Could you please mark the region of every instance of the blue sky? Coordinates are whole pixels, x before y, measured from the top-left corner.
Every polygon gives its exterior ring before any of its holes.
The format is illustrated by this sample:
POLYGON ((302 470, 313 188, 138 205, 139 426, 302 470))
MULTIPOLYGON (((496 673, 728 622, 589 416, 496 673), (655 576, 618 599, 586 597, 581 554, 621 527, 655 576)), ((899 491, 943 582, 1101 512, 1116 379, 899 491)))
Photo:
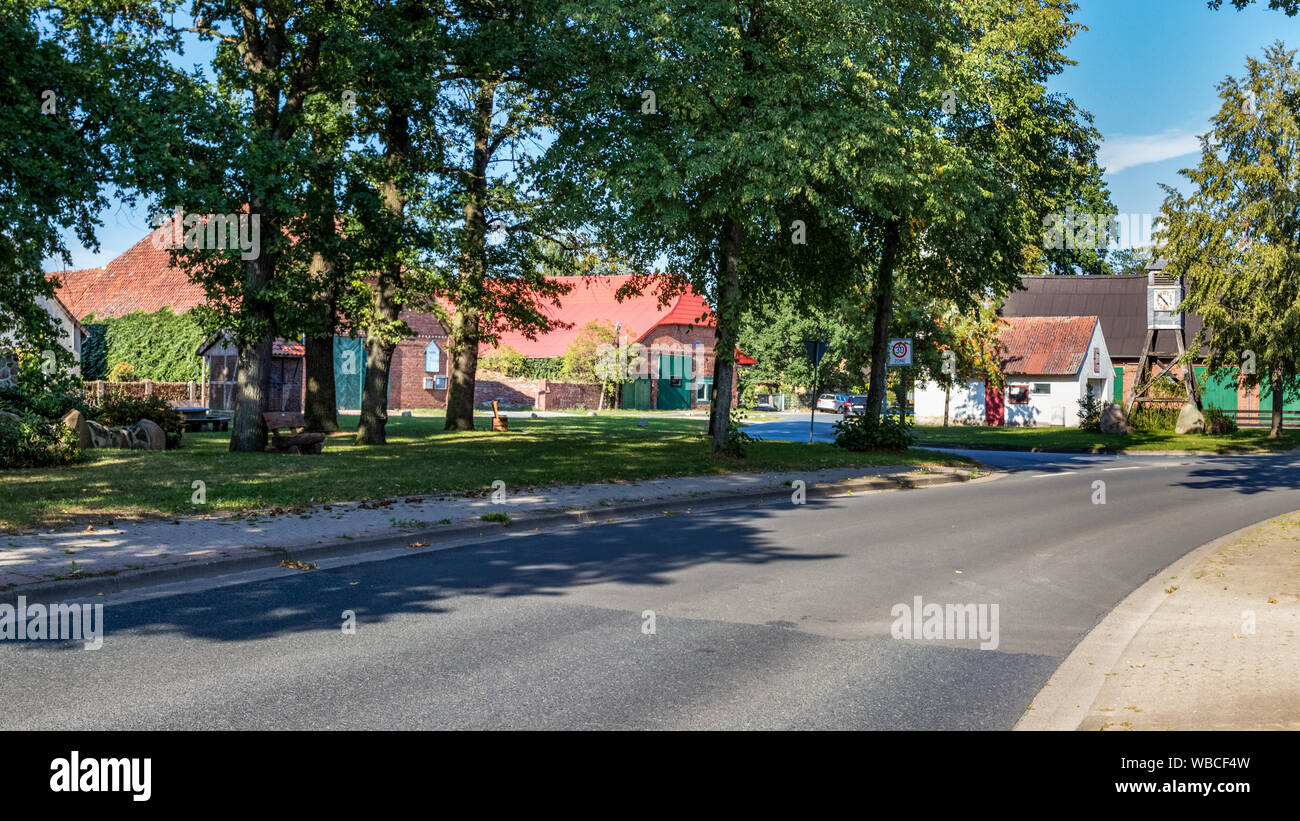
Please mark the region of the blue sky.
POLYGON ((1057 77, 1051 88, 1068 94, 1082 107, 1091 112, 1104 139, 1100 157, 1117 211, 1127 214, 1158 214, 1163 197, 1159 182, 1187 190, 1177 170, 1195 165, 1200 148, 1195 137, 1209 130, 1209 118, 1220 108, 1215 86, 1227 76, 1242 76, 1247 55, 1260 57, 1266 45, 1280 39, 1290 48, 1300 48, 1300 16, 1291 18, 1260 3, 1239 13, 1227 3, 1218 12, 1208 9, 1204 0, 1076 0, 1079 7, 1073 19, 1089 28, 1078 33, 1066 54, 1077 63, 1057 77))
MULTIPOLYGON (((1101 157, 1116 209, 1123 214, 1158 214, 1163 197, 1159 182, 1184 187, 1177 170, 1195 164, 1196 136, 1208 130, 1208 118, 1219 108, 1215 86, 1227 76, 1243 74, 1246 55, 1259 56, 1267 44, 1280 39, 1292 48, 1300 48, 1300 17, 1290 18, 1259 3, 1240 13, 1229 6, 1212 12, 1203 0, 1077 0, 1079 8, 1073 18, 1089 29, 1078 34, 1066 53, 1078 63, 1053 80, 1052 89, 1066 93, 1092 114, 1104 138, 1101 157)), ((102 214, 104 226, 98 232, 102 252, 96 254, 82 248, 74 235, 66 236, 75 268, 101 266, 143 237, 150 228, 145 211, 114 206, 102 214)), ((182 61, 188 65, 200 57, 201 47, 191 50, 182 61)), ((48 261, 47 270, 62 267, 61 263, 48 261)))

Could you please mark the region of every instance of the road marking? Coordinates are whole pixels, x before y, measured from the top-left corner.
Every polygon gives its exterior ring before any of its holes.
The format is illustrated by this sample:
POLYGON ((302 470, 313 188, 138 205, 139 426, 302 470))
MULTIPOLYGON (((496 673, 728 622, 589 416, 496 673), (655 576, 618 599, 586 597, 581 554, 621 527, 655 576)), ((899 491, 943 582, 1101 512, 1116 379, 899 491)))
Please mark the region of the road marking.
POLYGON ((1061 472, 1047 473, 1037 474, 1032 477, 1034 478, 1038 478, 1056 476, 1068 475, 1076 473, 1076 471, 1059 471, 1061 472))
POLYGON ((1104 468, 1102 472, 1115 471, 1131 470, 1138 469, 1142 469, 1149 466, 1143 465, 1138 466, 1123 467, 1109 468, 1104 468))

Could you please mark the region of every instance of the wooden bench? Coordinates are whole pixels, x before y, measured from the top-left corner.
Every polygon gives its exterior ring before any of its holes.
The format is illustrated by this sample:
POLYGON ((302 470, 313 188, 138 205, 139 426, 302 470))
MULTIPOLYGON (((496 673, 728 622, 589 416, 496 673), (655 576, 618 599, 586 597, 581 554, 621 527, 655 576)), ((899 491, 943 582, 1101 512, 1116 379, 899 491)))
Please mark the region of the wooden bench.
POLYGON ((270 440, 265 449, 268 453, 317 454, 322 452, 325 434, 304 432, 306 424, 303 414, 284 412, 263 413, 263 419, 270 433, 270 440), (286 429, 288 433, 280 433, 286 429))

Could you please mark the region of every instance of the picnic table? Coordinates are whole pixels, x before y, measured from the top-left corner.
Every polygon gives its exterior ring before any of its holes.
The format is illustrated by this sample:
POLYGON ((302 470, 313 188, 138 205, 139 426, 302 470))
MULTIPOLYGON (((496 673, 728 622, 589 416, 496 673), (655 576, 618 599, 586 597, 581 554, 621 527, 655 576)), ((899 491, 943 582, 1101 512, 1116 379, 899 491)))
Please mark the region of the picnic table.
POLYGON ((206 430, 219 431, 228 430, 229 418, 225 416, 217 416, 211 415, 211 409, 207 407, 179 407, 175 409, 184 416, 185 428, 187 432, 194 432, 206 430))

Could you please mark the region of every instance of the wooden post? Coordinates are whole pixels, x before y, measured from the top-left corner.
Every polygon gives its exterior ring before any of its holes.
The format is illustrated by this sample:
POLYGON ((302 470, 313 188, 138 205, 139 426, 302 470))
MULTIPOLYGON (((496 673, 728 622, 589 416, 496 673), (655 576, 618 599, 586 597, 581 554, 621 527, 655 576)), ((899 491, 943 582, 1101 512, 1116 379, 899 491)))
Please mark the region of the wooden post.
POLYGON ((144 398, 149 399, 152 394, 152 380, 147 379, 143 381, 144 393, 144 398))
POLYGON ((1148 328, 1142 353, 1135 374, 1133 390, 1126 407, 1126 416, 1131 415, 1134 406, 1140 392, 1144 391, 1146 387, 1143 383, 1143 378, 1148 366, 1148 359, 1153 347, 1153 342, 1156 331, 1148 328))

